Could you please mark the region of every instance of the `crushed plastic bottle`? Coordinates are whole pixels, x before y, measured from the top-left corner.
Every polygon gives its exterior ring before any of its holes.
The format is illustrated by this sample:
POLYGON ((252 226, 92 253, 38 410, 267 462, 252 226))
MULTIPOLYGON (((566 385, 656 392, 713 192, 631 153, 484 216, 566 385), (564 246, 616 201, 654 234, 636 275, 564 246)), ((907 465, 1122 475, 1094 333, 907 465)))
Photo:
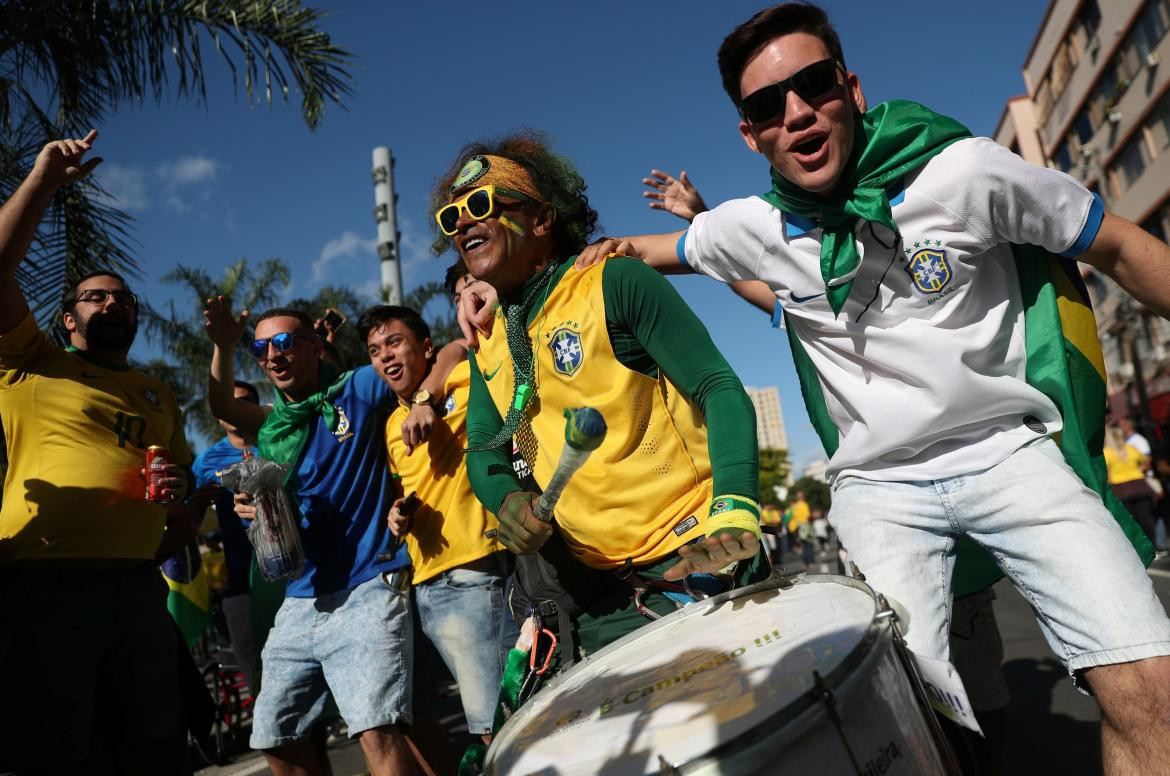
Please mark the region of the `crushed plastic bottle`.
POLYGON ((250 494, 257 511, 256 516, 247 527, 246 533, 254 548, 261 574, 266 580, 296 579, 303 573, 306 561, 298 527, 299 519, 282 486, 288 466, 246 454, 244 459, 221 471, 216 472, 225 488, 250 494))

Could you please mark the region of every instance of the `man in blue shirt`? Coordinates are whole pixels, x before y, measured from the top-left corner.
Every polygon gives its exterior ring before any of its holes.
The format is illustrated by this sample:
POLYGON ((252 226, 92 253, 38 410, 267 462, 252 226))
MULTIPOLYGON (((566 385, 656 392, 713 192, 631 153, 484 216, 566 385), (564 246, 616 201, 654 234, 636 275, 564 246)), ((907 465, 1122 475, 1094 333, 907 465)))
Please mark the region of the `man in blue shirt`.
MULTIPOLYGON (((382 575, 410 563, 403 548, 380 560, 390 548, 390 535, 385 519, 394 500, 394 488, 385 462, 384 419, 397 398, 370 366, 342 373, 321 360, 322 342, 314 333, 312 319, 300 311, 278 307, 258 316, 250 350, 276 389, 272 411, 224 396, 231 377, 232 351, 242 332, 244 319, 235 320, 222 301, 209 307, 207 331, 217 346, 212 367, 212 406, 217 415, 240 429, 258 429, 258 445, 262 458, 292 465, 284 487, 298 511, 306 562, 303 574, 287 581, 286 596, 263 650, 264 682, 255 707, 251 746, 264 750, 273 773, 316 772, 320 762, 307 737, 331 692, 352 736, 359 738, 372 774, 412 773, 413 761, 399 725, 411 723, 412 626, 407 598, 384 584, 382 575)), ((247 494, 237 495, 237 512, 245 519, 255 515, 247 494)))

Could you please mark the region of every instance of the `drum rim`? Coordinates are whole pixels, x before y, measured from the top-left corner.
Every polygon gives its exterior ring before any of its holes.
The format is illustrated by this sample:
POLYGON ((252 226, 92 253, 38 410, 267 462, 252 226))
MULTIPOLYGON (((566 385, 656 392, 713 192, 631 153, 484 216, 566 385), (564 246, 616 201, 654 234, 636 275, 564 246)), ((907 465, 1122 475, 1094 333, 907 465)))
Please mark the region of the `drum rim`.
POLYGON ((570 669, 552 679, 508 720, 495 737, 485 756, 484 773, 490 773, 489 768, 497 757, 496 743, 504 742, 503 732, 510 726, 535 714, 534 699, 566 683, 589 666, 621 648, 666 625, 693 616, 700 616, 711 608, 741 597, 772 589, 782 590, 805 584, 839 584, 856 589, 869 595, 875 607, 869 623, 858 642, 831 671, 821 676, 824 689, 812 688, 798 696, 774 713, 762 719, 740 734, 691 759, 669 764, 673 772, 682 773, 701 766, 731 750, 775 734, 779 725, 785 724, 823 701, 821 691, 837 689, 871 653, 884 632, 893 635, 892 618, 878 618, 883 611, 878 592, 859 579, 842 575, 801 573, 787 576, 774 572, 773 576, 754 584, 733 589, 687 606, 628 634, 579 661, 570 669))

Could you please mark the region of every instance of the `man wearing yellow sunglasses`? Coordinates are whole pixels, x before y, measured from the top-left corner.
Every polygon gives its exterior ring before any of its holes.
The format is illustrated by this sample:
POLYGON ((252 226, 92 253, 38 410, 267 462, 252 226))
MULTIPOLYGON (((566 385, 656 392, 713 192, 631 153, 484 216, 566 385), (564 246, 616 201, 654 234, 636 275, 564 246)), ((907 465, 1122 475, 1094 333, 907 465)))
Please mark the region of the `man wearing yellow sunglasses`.
MULTIPOLYGON (((515 599, 538 605, 550 600, 531 585, 538 564, 549 562, 572 599, 568 614, 576 619, 580 649, 589 653, 646 623, 646 608, 664 615, 676 607, 665 595, 651 595, 636 607, 633 588, 647 580, 664 588, 690 574, 735 567, 733 584, 767 575, 766 562, 759 553, 757 485, 758 471, 754 413, 741 384, 700 323, 667 281, 639 261, 618 257, 578 271, 572 261, 597 226, 597 215, 587 202, 584 182, 570 160, 552 153, 537 135, 516 135, 491 145, 468 145, 442 180, 433 197, 439 234, 434 247, 437 254, 453 245, 472 276, 493 286, 500 296, 499 320, 473 353, 468 418, 468 473, 477 497, 500 518, 499 541, 521 556, 515 599), (542 488, 547 485, 564 445, 564 409, 585 406, 601 410, 609 427, 607 438, 567 485, 555 511, 555 525, 542 522, 533 513, 534 496, 523 491, 509 458, 513 436, 542 488)), ((575 654, 567 627, 561 627, 561 660, 571 663, 575 654)))

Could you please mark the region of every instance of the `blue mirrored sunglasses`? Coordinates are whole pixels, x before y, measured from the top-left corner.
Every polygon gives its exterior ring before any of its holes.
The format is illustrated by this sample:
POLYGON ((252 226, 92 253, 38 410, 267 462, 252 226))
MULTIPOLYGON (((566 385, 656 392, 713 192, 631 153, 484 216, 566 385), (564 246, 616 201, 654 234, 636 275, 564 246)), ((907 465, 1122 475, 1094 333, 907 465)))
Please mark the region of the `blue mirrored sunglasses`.
POLYGON ((282 332, 270 338, 254 340, 248 347, 251 354, 258 359, 263 359, 267 357, 269 349, 269 344, 279 353, 285 353, 293 347, 297 339, 306 339, 305 337, 289 332, 282 332))

